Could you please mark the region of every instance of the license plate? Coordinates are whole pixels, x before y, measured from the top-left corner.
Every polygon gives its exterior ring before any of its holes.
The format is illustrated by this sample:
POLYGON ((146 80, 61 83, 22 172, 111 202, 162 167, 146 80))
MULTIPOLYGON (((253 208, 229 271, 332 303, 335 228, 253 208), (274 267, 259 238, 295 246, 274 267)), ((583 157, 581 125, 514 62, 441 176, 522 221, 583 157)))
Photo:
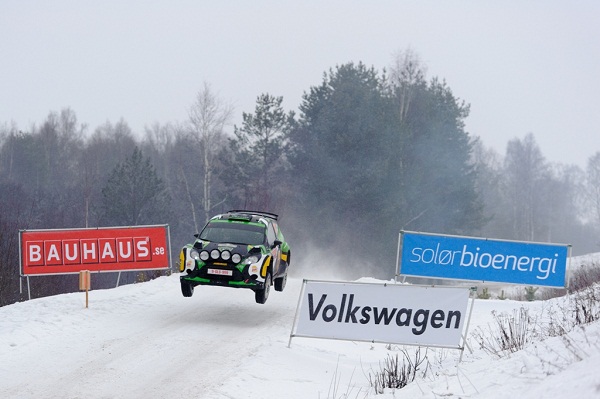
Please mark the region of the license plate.
POLYGON ((207 271, 207 274, 232 276, 233 272, 231 270, 213 269, 209 268, 207 271))

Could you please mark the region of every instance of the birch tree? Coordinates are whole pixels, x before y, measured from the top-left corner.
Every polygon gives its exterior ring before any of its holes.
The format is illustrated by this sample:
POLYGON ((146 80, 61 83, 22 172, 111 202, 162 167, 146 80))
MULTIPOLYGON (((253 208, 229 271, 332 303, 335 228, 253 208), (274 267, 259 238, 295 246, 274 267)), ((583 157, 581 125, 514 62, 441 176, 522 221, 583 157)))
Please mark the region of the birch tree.
POLYGON ((398 99, 398 111, 400 121, 404 121, 407 115, 417 86, 425 84, 425 79, 427 68, 421 61, 417 53, 411 49, 397 52, 394 57, 392 65, 390 69, 389 81, 392 87, 397 91, 396 95, 398 99))
POLYGON ((548 169, 546 162, 532 133, 528 133, 523 140, 515 139, 508 142, 505 160, 505 192, 510 206, 513 238, 532 241, 537 237, 536 231, 542 227, 542 213, 546 210, 541 206, 544 202, 543 191, 544 182, 547 181, 548 169))
MULTIPOLYGON (((233 107, 225 103, 215 95, 208 84, 204 83, 203 89, 198 92, 196 99, 189 112, 190 135, 194 143, 200 151, 200 168, 199 172, 202 189, 201 208, 207 222, 214 207, 226 199, 221 197, 217 202, 213 202, 213 175, 215 171, 217 154, 220 146, 224 143, 224 130, 231 118, 233 107)), ((180 173, 185 186, 190 205, 195 228, 199 231, 196 208, 187 172, 181 168, 180 173)), ((193 177, 191 181, 197 181, 193 177)))

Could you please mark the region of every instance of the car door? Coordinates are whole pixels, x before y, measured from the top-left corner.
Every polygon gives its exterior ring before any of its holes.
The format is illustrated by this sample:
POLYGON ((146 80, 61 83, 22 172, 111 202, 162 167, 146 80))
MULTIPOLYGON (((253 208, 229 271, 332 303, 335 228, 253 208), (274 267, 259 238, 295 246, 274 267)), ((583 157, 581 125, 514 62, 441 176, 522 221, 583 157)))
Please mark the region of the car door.
POLYGON ((278 275, 280 266, 281 252, 281 245, 275 246, 276 236, 276 226, 270 222, 267 228, 267 240, 272 258, 272 262, 273 278, 278 275))

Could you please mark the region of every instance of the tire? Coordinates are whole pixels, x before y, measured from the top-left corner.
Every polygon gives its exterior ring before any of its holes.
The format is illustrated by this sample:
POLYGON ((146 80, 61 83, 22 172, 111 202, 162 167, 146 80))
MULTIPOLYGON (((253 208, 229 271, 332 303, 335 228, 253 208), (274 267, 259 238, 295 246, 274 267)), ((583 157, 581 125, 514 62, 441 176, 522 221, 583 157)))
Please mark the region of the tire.
POLYGON ((271 274, 272 273, 268 272, 266 278, 265 276, 265 280, 263 289, 255 291, 255 299, 256 303, 260 304, 264 304, 267 300, 269 295, 271 283, 272 283, 271 274))
POLYGON ((274 281, 274 286, 275 290, 279 292, 283 291, 286 285, 287 279, 287 275, 286 273, 283 277, 277 278, 274 281))
POLYGON ((194 287, 189 283, 184 281, 181 281, 181 290, 184 297, 192 297, 194 291, 194 287))

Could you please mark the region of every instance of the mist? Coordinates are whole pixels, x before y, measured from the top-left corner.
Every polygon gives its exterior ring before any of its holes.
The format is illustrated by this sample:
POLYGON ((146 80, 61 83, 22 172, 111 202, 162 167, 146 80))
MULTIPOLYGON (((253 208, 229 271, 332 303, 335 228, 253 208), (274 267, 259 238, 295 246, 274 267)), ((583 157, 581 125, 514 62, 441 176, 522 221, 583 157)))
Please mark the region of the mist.
MULTIPOLYGON (((464 130, 470 106, 454 96, 448 84, 419 72, 410 79, 393 79, 361 63, 348 63, 329 70, 322 82, 308 88, 297 113, 283 109, 283 98, 264 93, 258 96, 255 108, 244 113, 243 123, 228 131, 231 108, 217 96, 210 85, 205 85, 192 105, 194 120, 152 125, 141 137, 133 132, 124 119, 96 127, 93 133, 71 108, 50 112, 46 119, 26 129, 6 122, 0 129, 0 305, 20 300, 18 268, 18 230, 161 224, 170 226, 171 257, 176 265, 179 251, 212 215, 234 209, 260 210, 280 214, 279 223, 292 249, 291 273, 298 277, 339 280, 366 277, 393 279, 399 231, 404 230, 516 240, 572 244, 573 256, 598 251, 599 214, 593 204, 598 202, 600 154, 590 158, 585 171, 576 166, 548 163, 533 134, 511 140, 505 154, 498 153, 464 130)), ((39 278, 39 294, 48 295, 70 291, 71 283, 39 278)), ((397 68, 419 68, 418 60, 408 51, 397 68)), ((137 277, 132 274, 124 283, 134 282, 137 277)))

